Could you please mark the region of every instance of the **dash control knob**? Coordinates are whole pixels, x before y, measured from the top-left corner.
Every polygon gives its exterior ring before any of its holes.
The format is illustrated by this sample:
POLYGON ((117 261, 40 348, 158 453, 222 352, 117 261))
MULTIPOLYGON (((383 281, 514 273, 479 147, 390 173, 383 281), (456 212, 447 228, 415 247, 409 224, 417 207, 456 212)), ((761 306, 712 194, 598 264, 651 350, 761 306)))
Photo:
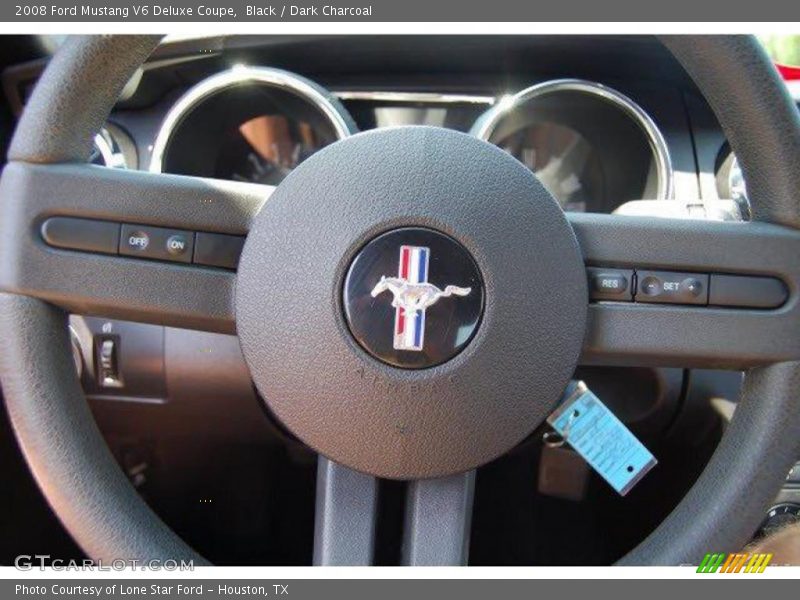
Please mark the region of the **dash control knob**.
POLYGON ((800 522, 800 504, 789 502, 775 505, 767 512, 767 516, 760 526, 758 534, 760 536, 768 535, 785 526, 800 522))

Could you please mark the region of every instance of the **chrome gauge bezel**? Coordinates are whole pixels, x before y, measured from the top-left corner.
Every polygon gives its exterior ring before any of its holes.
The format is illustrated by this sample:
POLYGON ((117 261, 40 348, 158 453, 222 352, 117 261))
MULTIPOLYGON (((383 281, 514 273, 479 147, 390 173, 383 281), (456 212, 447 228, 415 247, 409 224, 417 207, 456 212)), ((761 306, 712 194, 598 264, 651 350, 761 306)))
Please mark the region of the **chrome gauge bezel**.
POLYGON ((593 81, 578 79, 557 79, 535 84, 515 94, 501 98, 498 102, 477 119, 470 133, 485 141, 491 141, 491 137, 502 120, 516 110, 521 108, 530 102, 542 96, 564 92, 578 92, 594 96, 617 107, 634 120, 647 139, 655 160, 657 183, 656 200, 666 200, 674 197, 674 174, 670 152, 663 135, 654 121, 646 111, 629 97, 610 87, 593 81))
POLYGON ((337 139, 343 139, 357 132, 355 123, 340 102, 329 92, 317 84, 299 75, 280 69, 265 67, 235 66, 228 70, 217 73, 201 81, 188 90, 168 111, 160 127, 152 148, 149 170, 158 173, 162 172, 166 150, 176 130, 184 119, 204 101, 217 94, 233 87, 254 84, 271 86, 277 89, 291 93, 305 100, 320 111, 332 127, 337 139))

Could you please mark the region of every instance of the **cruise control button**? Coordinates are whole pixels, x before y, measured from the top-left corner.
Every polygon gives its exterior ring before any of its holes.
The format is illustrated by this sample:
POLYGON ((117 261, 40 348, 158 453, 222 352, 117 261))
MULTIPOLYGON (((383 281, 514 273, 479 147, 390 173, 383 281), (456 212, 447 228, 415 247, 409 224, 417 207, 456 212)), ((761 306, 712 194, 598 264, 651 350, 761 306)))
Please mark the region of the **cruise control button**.
POLYGON ((42 224, 41 234, 46 243, 51 246, 68 249, 109 254, 116 254, 118 250, 120 230, 120 225, 112 222, 70 217, 51 217, 42 224))
POLYGON ((633 271, 616 269, 587 268, 587 272, 589 280, 589 292, 591 300, 601 300, 630 301, 632 297, 631 283, 633 278, 633 271))
POLYGON ((194 263, 209 266, 232 269, 236 270, 245 240, 245 236, 238 236, 212 233, 198 232, 196 236, 194 255, 194 263))
POLYGON ((123 242, 131 251, 138 252, 143 252, 148 248, 150 241, 149 235, 146 232, 137 230, 129 233, 126 233, 123 242))
POLYGON ((119 252, 122 255, 159 260, 189 263, 191 261, 194 242, 194 233, 190 232, 166 228, 138 225, 122 224, 119 252))
POLYGON ((703 293, 704 287, 701 281, 695 278, 691 277, 683 280, 680 285, 680 290, 685 293, 695 297, 700 297, 703 293))
POLYGON ((763 309, 776 308, 784 304, 788 298, 788 289, 781 280, 773 277, 712 274, 710 282, 709 305, 748 308, 756 308, 763 309))
POLYGON ((649 276, 641 279, 640 292, 645 295, 655 297, 661 294, 663 290, 662 281, 657 277, 649 276))
POLYGON ((187 236, 183 234, 176 234, 168 237, 166 244, 167 251, 174 256, 179 256, 185 254, 189 246, 189 242, 187 236))
POLYGON ((708 284, 709 276, 705 274, 658 271, 637 271, 638 279, 638 290, 635 297, 635 302, 656 303, 691 304, 704 305, 708 303, 708 284))

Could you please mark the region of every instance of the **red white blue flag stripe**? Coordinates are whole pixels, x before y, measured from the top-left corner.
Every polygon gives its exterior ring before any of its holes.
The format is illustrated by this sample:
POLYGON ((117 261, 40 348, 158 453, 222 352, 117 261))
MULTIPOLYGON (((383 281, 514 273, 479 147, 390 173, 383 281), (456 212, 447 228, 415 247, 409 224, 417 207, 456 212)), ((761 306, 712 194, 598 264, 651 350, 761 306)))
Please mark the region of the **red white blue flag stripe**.
MULTIPOLYGON (((411 311, 407 312, 403 307, 397 307, 395 317, 395 323, 394 348, 400 350, 421 351, 424 343, 425 310, 411 311)), ((428 279, 428 269, 430 250, 426 247, 411 246, 403 245, 400 249, 400 254, 398 276, 411 284, 426 283, 428 279)))

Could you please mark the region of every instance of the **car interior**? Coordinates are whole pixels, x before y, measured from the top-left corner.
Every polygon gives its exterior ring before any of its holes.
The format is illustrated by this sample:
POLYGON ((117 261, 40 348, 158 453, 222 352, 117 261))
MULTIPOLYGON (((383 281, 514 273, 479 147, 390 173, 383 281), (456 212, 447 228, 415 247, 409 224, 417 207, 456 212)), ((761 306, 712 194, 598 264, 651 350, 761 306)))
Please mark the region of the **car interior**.
POLYGON ((66 560, 120 555, 197 556, 217 565, 436 564, 491 566, 688 562, 705 543, 734 550, 800 518, 800 468, 796 360, 800 357, 798 196, 780 142, 797 149, 798 93, 792 99, 751 37, 670 39, 641 35, 166 36, 65 37, 22 35, 1 37, 0 143, 4 158, 0 261, 3 410, 0 417, 0 466, 6 482, 0 500, 0 565, 22 553, 66 560), (554 442, 548 421, 567 383, 582 380, 658 461, 622 496, 566 444, 554 442), (417 285, 431 283, 437 295, 414 313, 384 281, 398 272, 398 247, 410 249, 417 285), (410 312, 422 319, 409 339, 398 320, 410 312))

